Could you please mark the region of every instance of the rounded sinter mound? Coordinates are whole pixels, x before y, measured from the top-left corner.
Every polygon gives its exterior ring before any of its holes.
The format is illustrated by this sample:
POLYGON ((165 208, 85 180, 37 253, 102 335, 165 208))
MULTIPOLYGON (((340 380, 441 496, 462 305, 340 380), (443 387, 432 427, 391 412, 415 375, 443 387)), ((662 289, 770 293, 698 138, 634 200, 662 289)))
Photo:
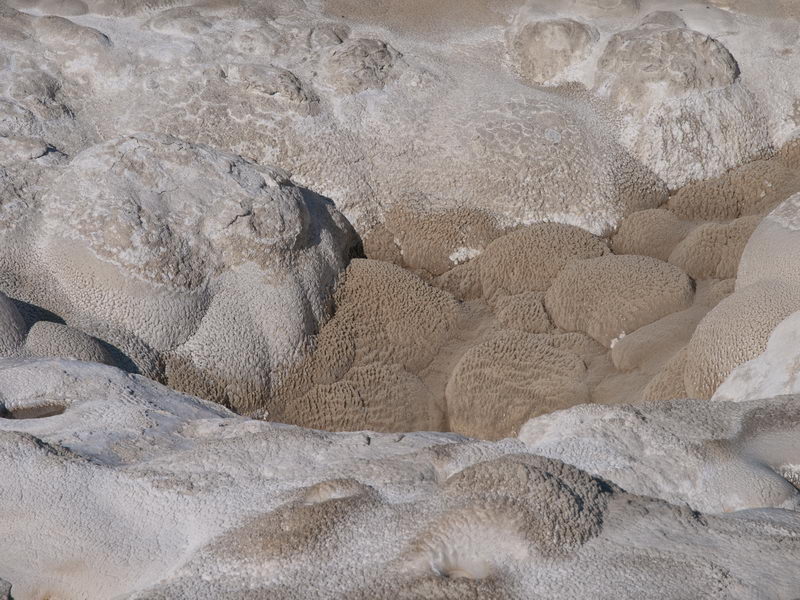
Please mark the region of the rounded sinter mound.
POLYGON ((520 75, 527 81, 534 84, 544 84, 554 79, 574 64, 583 60, 598 37, 597 31, 583 23, 570 19, 559 19, 527 23, 521 26, 511 41, 511 47, 518 57, 520 75))
POLYGON ((726 279, 736 277, 740 258, 749 238, 761 220, 760 216, 750 216, 737 219, 728 224, 710 223, 701 225, 692 230, 675 248, 669 256, 669 262, 679 267, 694 279, 726 279))
MULTIPOLYGON (((133 369, 177 388, 244 410, 261 407, 270 395, 271 371, 294 360, 298 345, 305 343, 329 314, 329 294, 355 240, 351 227, 329 201, 291 183, 284 171, 254 164, 238 156, 161 134, 125 135, 92 147, 75 156, 38 200, 40 210, 6 227, 3 234, 13 237, 18 229, 31 232, 30 251, 20 256, 12 243, 0 250, 0 263, 11 278, 14 297, 46 308, 72 325, 119 348, 133 364, 133 369)), ((50 325, 46 337, 59 337, 67 356, 100 358, 103 351, 86 349, 87 341, 69 340, 50 325), (83 353, 66 352, 74 343, 84 347, 83 353)), ((56 351, 36 329, 28 348, 33 355, 56 351)))
POLYGON ((583 331, 606 346, 611 346, 613 340, 672 313, 689 308, 694 295, 692 280, 677 267, 651 257, 628 255, 621 256, 609 255, 603 257, 572 261, 565 266, 546 293, 545 304, 555 324, 567 331, 583 331))
POLYGON ((578 354, 558 346, 553 336, 531 334, 515 331, 508 331, 470 349, 455 367, 447 386, 447 403, 450 427, 463 434, 475 437, 494 439, 515 434, 518 426, 535 416, 589 401, 589 388, 583 381, 587 366, 578 354))
POLYGON ((490 300, 499 295, 515 295, 525 292, 546 290, 567 262, 572 259, 596 257, 608 253, 608 248, 602 240, 584 230, 574 226, 555 223, 540 223, 514 231, 492 242, 476 262, 479 270, 481 287, 484 298, 490 300))
POLYGON ((703 399, 711 398, 716 389, 736 367, 756 357, 765 350, 771 332, 787 317, 800 309, 800 284, 771 280, 758 282, 736 292, 719 303, 699 324, 687 347, 687 356, 684 380, 688 396, 703 399))
POLYGON ((694 223, 679 219, 673 212, 661 208, 641 211, 632 214, 621 223, 620 227, 613 237, 611 246, 614 253, 651 256, 667 262, 673 250, 688 234, 693 229, 694 223))
POLYGON ((790 0, 269 0, 0 0, 0 600, 50 598, 335 600, 669 598, 797 598, 800 561, 800 97, 799 8, 790 0))

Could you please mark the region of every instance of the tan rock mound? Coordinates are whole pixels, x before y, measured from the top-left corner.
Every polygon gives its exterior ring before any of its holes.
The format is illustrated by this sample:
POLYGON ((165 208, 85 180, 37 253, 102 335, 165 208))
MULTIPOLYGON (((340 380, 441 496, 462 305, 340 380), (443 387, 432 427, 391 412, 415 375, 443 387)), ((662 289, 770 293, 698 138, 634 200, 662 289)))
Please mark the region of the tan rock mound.
POLYGON ((589 401, 589 390, 584 381, 587 366, 578 354, 560 346, 558 336, 534 335, 516 331, 506 331, 470 349, 457 364, 448 383, 446 393, 449 424, 453 431, 486 439, 495 439, 515 435, 521 425, 530 418, 553 411, 589 401))
POLYGON ((580 228, 558 223, 538 223, 512 232, 495 240, 477 260, 483 297, 490 300, 500 295, 514 295, 532 291, 545 291, 569 260, 602 256, 610 251, 602 240, 580 228))
POLYGON ((639 368, 651 368, 667 361, 688 343, 698 324, 708 312, 708 307, 697 304, 686 310, 673 313, 640 328, 615 342, 611 350, 611 355, 614 365, 621 371, 629 371, 639 368))
POLYGON ((317 337, 314 349, 301 365, 287 373, 270 411, 270 418, 311 427, 342 430, 367 429, 382 431, 402 431, 435 429, 439 427, 441 416, 417 374, 429 364, 449 337, 460 313, 458 303, 450 294, 430 286, 414 275, 397 266, 374 260, 354 259, 346 271, 334 297, 336 312, 317 337))
POLYGON ((760 216, 740 217, 729 224, 709 223, 700 225, 689 233, 675 248, 669 256, 669 262, 679 267, 695 279, 727 279, 736 277, 737 271, 742 253, 751 235, 761 220, 760 216))
POLYGON ((749 215, 763 215, 794 193, 800 186, 800 178, 797 167, 800 144, 795 142, 787 145, 781 151, 770 157, 752 161, 716 177, 688 184, 675 192, 670 198, 668 204, 669 209, 679 217, 685 219, 710 220, 727 220, 749 215))
POLYGON ((693 223, 679 219, 670 211, 663 209, 651 209, 633 213, 624 219, 612 239, 611 246, 615 254, 630 254, 650 256, 666 262, 674 248, 694 227, 693 223))
POLYGON ((411 206, 398 206, 389 210, 381 227, 365 236, 364 246, 368 257, 395 262, 415 271, 435 276, 441 275, 455 266, 466 262, 478 255, 496 238, 503 234, 495 218, 483 211, 466 209, 432 211, 411 206))
POLYGON ((769 336, 781 321, 800 308, 800 286, 780 281, 762 281, 738 291, 720 302, 699 324, 688 345, 685 374, 685 387, 690 397, 706 399, 711 398, 717 388, 736 367, 760 355, 766 348, 769 336))
POLYGON ((545 295, 545 305, 554 323, 559 327, 568 331, 583 331, 604 345, 609 347, 614 339, 675 312, 688 308, 691 304, 695 289, 690 278, 676 267, 650 257, 627 255, 621 256, 609 255, 597 258, 571 261, 559 274, 545 295))
POLYGON ((45 358, 67 358, 90 362, 95 362, 117 366, 114 358, 110 352, 96 339, 78 330, 62 324, 43 321, 39 321, 32 326, 25 341, 24 350, 29 355, 45 358))
POLYGON ((754 95, 739 80, 740 69, 736 60, 721 42, 701 32, 667 23, 650 22, 633 29, 612 34, 598 63, 594 81, 596 93, 613 101, 630 118, 622 125, 624 145, 645 165, 652 169, 672 190, 691 182, 716 176, 747 161, 763 156, 771 147, 768 122, 754 95))

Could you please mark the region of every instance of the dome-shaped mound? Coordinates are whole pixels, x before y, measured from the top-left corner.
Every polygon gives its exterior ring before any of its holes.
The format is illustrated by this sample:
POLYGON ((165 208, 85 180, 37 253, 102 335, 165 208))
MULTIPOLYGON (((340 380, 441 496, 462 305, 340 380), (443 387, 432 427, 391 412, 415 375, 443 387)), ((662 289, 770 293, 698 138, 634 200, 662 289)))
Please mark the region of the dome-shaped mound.
POLYGON ((800 285, 771 280, 759 282, 737 291, 719 303, 699 324, 688 345, 684 378, 687 393, 692 397, 707 399, 711 397, 719 386, 736 367, 760 355, 766 348, 770 335, 782 320, 794 312, 800 310, 800 285))
POLYGON ((598 257, 609 252, 605 242, 579 227, 557 223, 538 223, 512 232, 493 241, 477 261, 484 298, 491 299, 499 295, 514 295, 531 291, 545 291, 567 262, 572 259, 598 257))
POLYGON ((692 280, 677 267, 650 257, 631 255, 608 255, 597 258, 571 261, 561 272, 545 295, 545 304, 548 312, 557 326, 568 331, 582 331, 609 347, 614 339, 668 315, 689 308, 695 291, 692 280))
POLYGON ((619 103, 640 106, 645 98, 655 93, 657 97, 682 95, 692 91, 723 87, 732 84, 739 75, 739 67, 732 55, 720 42, 698 32, 684 28, 662 27, 642 27, 613 35, 598 62, 598 86, 604 89, 619 103))
POLYGON ((761 280, 778 279, 800 283, 800 194, 795 194, 782 203, 760 222, 745 246, 738 267, 736 288, 741 289, 761 280))
POLYGON ((572 19, 555 19, 523 23, 514 33, 510 45, 517 58, 518 69, 523 79, 530 83, 537 85, 545 84, 557 78, 568 68, 586 57, 592 45, 598 37, 597 31, 588 25, 572 19))
POLYGON ((674 249, 669 257, 669 262, 679 267, 695 279, 727 279, 735 277, 745 245, 761 219, 758 215, 740 218, 728 224, 708 223, 699 226, 691 231, 674 249))
POLYGON ((618 230, 612 238, 612 248, 615 254, 631 254, 649 256, 662 260, 667 261, 674 248, 692 229, 694 225, 689 222, 681 220, 668 210, 662 209, 651 209, 633 213, 623 220, 618 230))
POLYGON ((163 135, 137 134, 114 139, 92 147, 75 157, 41 198, 41 213, 29 224, 37 261, 19 265, 11 257, 3 260, 20 270, 10 291, 19 298, 52 311, 72 325, 119 348, 141 372, 181 389, 243 409, 260 405, 269 397, 272 371, 291 362, 328 315, 330 293, 340 271, 345 267, 355 237, 349 225, 328 200, 292 184, 285 173, 246 161, 241 157, 163 135))
POLYGON ((455 367, 447 386, 446 396, 450 427, 455 431, 466 435, 488 439, 495 439, 515 435, 523 423, 536 416, 589 401, 589 390, 584 380, 586 365, 579 355, 560 346, 557 336, 528 334, 520 331, 505 331, 467 351, 455 367))
POLYGON ((44 321, 39 321, 32 326, 25 341, 24 351, 33 356, 47 358, 69 358, 84 361, 115 365, 114 357, 98 340, 78 330, 62 324, 44 321))
POLYGON ((395 265, 375 260, 354 259, 346 270, 334 296, 335 313, 316 338, 313 349, 298 365, 283 376, 275 400, 270 406, 270 417, 275 420, 321 429, 395 431, 428 430, 437 428, 441 417, 431 402, 430 394, 417 375, 430 364, 443 344, 448 340, 461 313, 458 302, 450 294, 427 284, 418 277, 395 265))

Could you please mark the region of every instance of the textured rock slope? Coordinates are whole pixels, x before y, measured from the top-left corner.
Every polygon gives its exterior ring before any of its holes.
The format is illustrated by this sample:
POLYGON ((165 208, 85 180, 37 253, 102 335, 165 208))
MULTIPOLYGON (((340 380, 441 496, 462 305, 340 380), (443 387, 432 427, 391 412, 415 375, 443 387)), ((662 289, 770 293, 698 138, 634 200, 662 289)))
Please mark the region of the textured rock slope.
POLYGON ((800 201, 798 8, 791 2, 744 0, 407 0, 0 0, 0 599, 288 598, 644 598, 795 599, 800 589, 800 354, 800 201))
POLYGON ((800 399, 704 404, 693 401, 592 412, 582 408, 530 422, 521 439, 481 443, 450 434, 331 434, 240 418, 219 406, 170 391, 148 380, 107 366, 48 359, 25 359, 0 362, 0 381, 6 418, 0 419, 0 451, 4 472, 0 498, 4 509, 0 569, 16 598, 258 598, 528 598, 534 595, 565 598, 628 596, 647 598, 790 598, 800 584, 795 566, 800 552, 800 518, 796 510, 799 492, 777 473, 798 461, 797 446, 775 443, 797 434, 786 423, 797 422, 800 399), (710 512, 704 515, 679 505, 683 502, 710 512), (595 475, 546 456, 574 462, 595 475), (756 509, 730 514, 710 513, 741 508, 756 509), (581 432, 581 442, 563 434, 581 432))
MULTIPOLYGON (((582 333, 605 346, 651 324, 650 320, 691 309, 678 329, 691 336, 701 305, 711 309, 727 292, 721 281, 734 278, 743 246, 762 216, 795 191, 797 107, 796 15, 785 5, 765 12, 751 3, 544 1, 374 3, 349 0, 255 2, 207 1, 144 2, 9 0, 0 2, 0 290, 12 299, 33 335, 23 350, 15 347, 5 355, 52 355, 101 360, 247 413, 328 428, 452 429, 453 395, 473 383, 448 385, 466 351, 506 328, 538 334, 582 333), (332 290, 358 243, 344 217, 354 224, 367 257, 396 263, 461 300, 481 300, 481 306, 452 308, 413 363, 371 352, 365 328, 346 343, 330 332, 325 338, 355 349, 328 349, 335 365, 310 365, 304 357, 330 313, 332 290), (618 282, 587 286, 581 274, 599 265, 618 282), (287 392, 313 407, 333 402, 335 419, 287 402, 287 392), (417 411, 367 406, 400 397, 417 411), (609 298, 586 311, 594 293, 609 298), (574 257, 590 261, 561 269, 574 257)), ((581 368, 571 370, 580 392, 568 397, 605 403, 615 396, 663 395, 665 387, 643 391, 687 340, 676 338, 658 359, 626 370, 586 339, 557 342, 581 368)), ((754 357, 764 344, 710 364, 702 351, 716 335, 711 314, 692 346, 683 384, 670 387, 707 398, 735 366, 754 357)), ((524 384, 523 405, 490 433, 464 423, 461 431, 493 437, 515 432, 527 417, 578 401, 551 399, 530 407, 548 373, 524 384)), ((778 304, 755 335, 763 337, 796 306, 792 292, 764 290, 778 304)), ((376 289, 392 290, 389 271, 370 268, 376 289)), ((336 327, 351 327, 359 311, 347 309, 336 327)), ((441 295, 407 282, 421 297, 441 295)), ((397 343, 413 346, 398 328, 397 343)), ((731 315, 747 299, 731 300, 731 315)))

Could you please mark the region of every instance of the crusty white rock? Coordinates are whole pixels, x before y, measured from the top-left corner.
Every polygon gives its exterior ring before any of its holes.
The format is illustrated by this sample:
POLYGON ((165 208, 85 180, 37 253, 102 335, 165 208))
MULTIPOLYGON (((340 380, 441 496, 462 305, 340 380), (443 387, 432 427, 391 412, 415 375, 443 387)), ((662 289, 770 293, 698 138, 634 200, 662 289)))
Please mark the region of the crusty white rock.
MULTIPOLYGON (((4 469, 0 497, 4 521, 0 568, 15 598, 62 597, 181 598, 185 597, 366 598, 462 597, 496 598, 617 596, 622 593, 654 598, 653 581, 658 581, 658 597, 719 596, 728 598, 789 597, 800 583, 794 564, 800 548, 800 521, 793 511, 759 510, 727 516, 700 513, 631 493, 567 464, 531 453, 520 440, 481 443, 450 434, 385 435, 369 433, 331 434, 244 419, 210 403, 176 393, 143 378, 101 365, 55 360, 0 361, 0 390, 5 414, 0 420, 0 455, 4 469), (42 513, 54 525, 42 528, 42 513)), ((583 444, 605 439, 598 449, 620 466, 609 470, 594 452, 581 454, 617 480, 651 482, 650 489, 661 493, 696 478, 694 501, 725 496, 753 507, 786 504, 797 491, 767 467, 782 462, 777 454, 768 459, 755 431, 782 432, 799 405, 790 397, 774 403, 672 404, 671 410, 649 409, 654 422, 646 423, 632 407, 608 408, 608 421, 598 414, 585 421, 583 444), (694 457, 704 449, 713 454, 709 435, 717 434, 718 470, 702 471, 694 457), (681 465, 664 456, 663 438, 679 441, 681 465), (690 426, 677 427, 677 414, 695 417, 690 426), (750 449, 758 459, 744 460, 737 452, 750 449), (624 416, 633 428, 619 430, 619 416, 624 416), (640 460, 620 462, 633 449, 640 460), (658 475, 675 475, 674 484, 658 475)), ((530 433, 553 420, 588 414, 580 408, 529 423, 526 443, 533 445, 530 433)), ((581 440, 541 443, 537 451, 555 455, 559 443, 569 450, 581 440)))
POLYGON ((162 135, 135 133, 90 148, 72 159, 40 199, 40 210, 6 227, 2 260, 8 292, 16 298, 50 310, 74 326, 117 347, 143 374, 244 410, 262 407, 269 396, 274 371, 291 363, 328 315, 331 288, 346 263, 354 239, 350 226, 327 199, 292 184, 284 171, 259 166, 234 155, 162 135))
POLYGON ((791 441, 798 422, 798 402, 795 396, 736 403, 689 400, 649 403, 633 406, 583 406, 550 414, 528 422, 522 429, 519 436, 531 451, 572 464, 611 481, 631 492, 662 498, 673 503, 684 503, 702 512, 725 512, 764 507, 776 507, 794 510, 800 509, 800 492, 782 476, 785 469, 796 473, 800 455, 797 446, 791 441))

